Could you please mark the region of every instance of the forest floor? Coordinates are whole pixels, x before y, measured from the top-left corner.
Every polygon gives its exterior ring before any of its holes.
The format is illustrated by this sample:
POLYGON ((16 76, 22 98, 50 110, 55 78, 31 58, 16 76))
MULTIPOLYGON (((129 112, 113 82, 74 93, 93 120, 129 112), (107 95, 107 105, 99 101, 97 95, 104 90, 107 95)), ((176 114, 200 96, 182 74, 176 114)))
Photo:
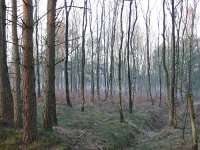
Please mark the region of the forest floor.
MULTIPOLYGON (((153 149, 160 150, 186 150, 191 149, 191 133, 189 119, 187 116, 186 123, 185 135, 183 139, 183 126, 185 110, 185 106, 178 107, 177 119, 178 128, 174 129, 168 125, 168 116, 166 103, 163 100, 161 107, 158 106, 158 101, 153 107, 148 99, 144 97, 136 97, 132 115, 128 111, 128 103, 124 100, 123 107, 124 123, 119 123, 119 115, 117 102, 117 97, 115 97, 111 100, 90 102, 90 98, 86 96, 86 104, 85 111, 81 113, 81 105, 80 96, 72 95, 71 99, 73 104, 72 108, 67 107, 64 101, 64 97, 61 93, 56 94, 58 99, 57 108, 58 125, 53 128, 54 132, 52 133, 42 131, 42 109, 41 102, 38 103, 38 119, 39 141, 25 147, 21 142, 22 132, 21 130, 7 129, 0 129, 0 150, 9 149, 7 150, 24 149, 71 150, 101 150, 105 149, 114 150, 118 149, 121 150, 149 150, 153 149)), ((195 103, 196 116, 200 116, 200 103, 195 103)), ((200 132, 200 118, 196 117, 198 135, 200 132)))
MULTIPOLYGON (((80 97, 74 96, 73 94, 74 99, 71 100, 77 105, 72 108, 69 108, 61 102, 58 111, 58 122, 60 126, 54 127, 54 131, 63 138, 63 144, 52 148, 53 149, 73 149, 77 150, 82 149, 89 150, 114 149, 139 150, 149 150, 153 149, 160 150, 172 150, 170 149, 179 150, 186 150, 191 149, 191 131, 190 127, 189 116, 187 116, 186 121, 185 127, 184 138, 183 137, 183 130, 185 114, 185 110, 186 106, 182 105, 177 107, 177 129, 172 128, 174 127, 169 127, 168 118, 167 104, 163 99, 161 107, 159 107, 158 100, 154 106, 152 106, 149 100, 145 97, 136 97, 134 102, 134 106, 133 113, 129 115, 128 108, 128 103, 125 97, 125 101, 123 103, 123 110, 125 122, 123 123, 119 123, 119 114, 118 110, 117 97, 113 97, 113 100, 109 99, 106 101, 100 101, 96 100, 92 104, 90 101, 86 102, 85 112, 80 112, 80 97)), ((196 103, 195 104, 196 115, 200 115, 200 104, 196 103)), ((197 118, 197 130, 200 134, 200 128, 198 128, 200 124, 200 119, 197 118)), ((86 95, 86 99, 90 99, 89 96, 86 95)))

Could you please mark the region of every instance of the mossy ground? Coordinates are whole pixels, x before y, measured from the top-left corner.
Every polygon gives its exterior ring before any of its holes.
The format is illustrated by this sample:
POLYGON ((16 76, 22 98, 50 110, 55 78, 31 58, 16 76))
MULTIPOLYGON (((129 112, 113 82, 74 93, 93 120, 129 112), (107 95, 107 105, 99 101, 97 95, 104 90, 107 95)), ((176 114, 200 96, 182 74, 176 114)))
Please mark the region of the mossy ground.
POLYGON ((62 139, 59 137, 54 133, 39 131, 39 137, 38 141, 32 143, 28 145, 24 145, 22 142, 22 130, 18 130, 14 129, 2 128, 4 129, 0 129, 0 150, 22 150, 27 149, 31 150, 44 149, 48 149, 54 145, 56 145, 62 142, 62 139))
MULTIPOLYGON (((105 106, 107 107, 92 107, 90 106, 86 107, 84 112, 81 112, 81 107, 77 105, 71 108, 64 105, 57 105, 57 114, 59 126, 54 127, 54 132, 42 132, 42 109, 40 105, 38 107, 38 122, 39 140, 29 145, 22 145, 22 130, 10 129, 6 128, 0 129, 0 150, 34 149, 49 150, 59 149, 62 150, 87 150, 91 149, 120 150, 149 150, 153 149, 157 150, 182 149, 191 149, 191 131, 188 123, 186 124, 185 139, 182 138, 183 133, 181 128, 183 124, 183 114, 180 113, 178 123, 180 128, 176 129, 170 128, 167 124, 167 115, 163 108, 158 108, 158 106, 152 106, 149 110, 140 106, 134 109, 133 114, 129 114, 125 107, 123 111, 124 117, 124 123, 120 123, 118 109, 113 107, 105 106)), ((197 127, 198 134, 200 133, 200 129, 197 127)), ((189 122, 188 118, 186 122, 189 122)))

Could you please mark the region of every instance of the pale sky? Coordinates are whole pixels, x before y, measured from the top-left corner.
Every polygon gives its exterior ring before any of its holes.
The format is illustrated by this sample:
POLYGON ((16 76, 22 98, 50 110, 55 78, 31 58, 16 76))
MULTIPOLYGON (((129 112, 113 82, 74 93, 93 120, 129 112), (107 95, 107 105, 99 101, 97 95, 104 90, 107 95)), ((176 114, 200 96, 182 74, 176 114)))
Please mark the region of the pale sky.
MULTIPOLYGON (((158 34, 158 25, 157 21, 159 17, 160 19, 160 29, 162 32, 162 0, 150 0, 151 20, 151 36, 150 36, 152 41, 156 41, 158 34)), ((147 7, 147 0, 136 0, 141 3, 138 6, 138 21, 137 23, 140 27, 142 31, 141 31, 145 36, 145 24, 143 16, 143 13, 146 13, 147 7)), ((96 5, 98 1, 98 0, 91 0, 93 17, 93 27, 95 32, 96 30, 96 24, 94 24, 96 21, 96 12, 99 12, 99 16, 101 15, 100 6, 99 7, 97 11, 96 9, 96 5)), ((47 4, 47 0, 38 0, 39 2, 39 16, 43 16, 46 12, 47 4)), ((124 20, 125 20, 124 27, 124 29, 127 25, 126 23, 129 9, 128 8, 129 2, 127 1, 125 1, 124 20)), ((77 6, 83 7, 84 1, 85 0, 74 0, 74 5, 77 6)), ((112 4, 111 9, 113 6, 113 4, 114 0, 105 0, 106 4, 107 11, 110 6, 107 5, 112 4)), ((41 19, 42 23, 42 28, 44 29, 45 32, 46 26, 46 16, 41 19)), ((64 5, 64 0, 57 0, 57 8, 58 8, 64 5)), ((22 12, 21 6, 22 2, 21 0, 18 0, 18 6, 20 6, 18 10, 19 10, 18 14, 21 14, 22 12)), ((168 17, 167 22, 168 20, 168 26, 172 26, 171 25, 169 14, 169 9, 168 11, 166 7, 166 13, 168 17)), ((83 10, 79 9, 76 9, 76 10, 80 15, 80 20, 82 20, 82 14, 83 10)), ((9 7, 7 15, 9 19, 11 14, 11 9, 9 7)), ((8 28, 8 40, 11 35, 11 31, 9 27, 8 28)), ((11 7, 11 2, 9 1, 5 1, 7 2, 7 6, 11 7)), ((197 11, 197 15, 199 18, 199 11, 200 13, 199 6, 198 6, 197 11)), ((18 34, 19 32, 19 36, 21 36, 21 32, 19 28, 18 34)), ((74 19, 71 14, 70 18, 71 20, 74 19)), ((197 25, 199 21, 198 17, 196 23, 197 25)), ((19 18, 19 22, 21 22, 21 19, 23 18, 19 18)), ((71 0, 68 0, 68 2, 69 4, 71 0)), ((108 18, 106 18, 107 23, 108 22, 108 18)), ((198 36, 200 31, 200 29, 198 32, 198 36)), ((62 12, 60 16, 64 15, 62 14, 62 12)), ((111 19, 112 17, 112 12, 111 14, 111 19)), ((189 0, 190 2, 193 0, 189 0)), ((80 22, 80 26, 82 25, 80 22)), ((161 33, 160 31, 160 35, 161 37, 161 33)), ((39 27, 40 29, 41 27, 41 26, 39 27)), ((162 38, 159 39, 162 40, 162 38)), ((81 28, 80 31, 81 33, 81 28)))

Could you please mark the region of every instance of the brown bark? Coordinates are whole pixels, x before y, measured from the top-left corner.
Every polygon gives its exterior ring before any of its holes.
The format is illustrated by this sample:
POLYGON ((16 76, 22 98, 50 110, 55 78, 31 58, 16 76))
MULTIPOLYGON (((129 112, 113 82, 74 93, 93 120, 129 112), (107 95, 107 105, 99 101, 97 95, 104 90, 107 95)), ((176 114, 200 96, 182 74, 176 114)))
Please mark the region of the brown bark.
POLYGON ((47 15, 47 48, 46 55, 45 74, 45 78, 44 97, 44 103, 43 122, 43 129, 46 131, 52 131, 52 125, 57 125, 56 107, 55 88, 55 24, 56 8, 56 4, 57 0, 48 0, 47 7, 47 12, 49 12, 47 15))
POLYGON ((37 111, 36 107, 37 107, 36 101, 35 84, 34 62, 33 53, 33 9, 32 0, 24 0, 23 3, 23 103, 24 109, 23 128, 24 126, 23 141, 25 143, 30 143, 37 139, 38 138, 37 127, 37 111))
POLYGON ((10 84, 8 72, 7 59, 6 48, 6 33, 5 29, 6 25, 5 20, 6 22, 6 9, 5 0, 0 0, 0 38, 1 36, 0 45, 0 85, 0 124, 3 125, 8 126, 12 126, 13 124, 13 101, 10 84))
POLYGON ((20 86, 20 62, 19 51, 18 42, 17 25, 17 2, 16 0, 12 0, 12 27, 13 47, 13 82, 13 92, 14 110, 14 123, 17 128, 21 128, 23 124, 22 119, 22 102, 20 86))

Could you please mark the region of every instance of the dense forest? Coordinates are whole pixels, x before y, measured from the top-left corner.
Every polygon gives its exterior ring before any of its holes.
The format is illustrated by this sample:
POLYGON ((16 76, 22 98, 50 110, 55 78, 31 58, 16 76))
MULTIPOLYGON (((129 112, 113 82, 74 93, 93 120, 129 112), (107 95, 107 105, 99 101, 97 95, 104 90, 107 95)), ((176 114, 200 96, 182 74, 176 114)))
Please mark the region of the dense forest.
POLYGON ((0 0, 0 137, 0 150, 27 149, 46 149, 51 150, 60 149, 91 150, 102 149, 139 150, 162 149, 166 150, 171 149, 189 149, 198 150, 200 130, 200 93, 200 37, 199 28, 200 0, 62 0, 0 0))

